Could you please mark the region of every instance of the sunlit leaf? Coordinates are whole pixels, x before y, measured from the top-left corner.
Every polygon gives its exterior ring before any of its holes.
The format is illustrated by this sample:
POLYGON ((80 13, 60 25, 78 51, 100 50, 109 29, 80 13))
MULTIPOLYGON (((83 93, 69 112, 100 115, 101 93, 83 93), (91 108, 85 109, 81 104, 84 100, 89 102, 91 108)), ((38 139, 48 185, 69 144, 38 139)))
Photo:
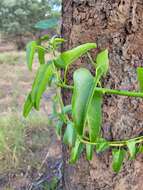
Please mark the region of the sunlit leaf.
POLYGON ((74 78, 74 87, 72 99, 72 111, 73 121, 75 122, 75 126, 79 135, 82 135, 84 126, 85 120, 87 120, 88 128, 89 126, 90 141, 95 141, 95 139, 99 136, 101 127, 102 117, 102 112, 101 108, 102 102, 102 95, 96 92, 94 94, 92 99, 90 103, 88 101, 93 91, 94 83, 94 79, 90 72, 86 69, 82 68, 77 70, 74 72, 73 80, 74 78))
POLYGON ((118 173, 120 170, 125 156, 125 152, 126 153, 124 149, 113 149, 112 152, 113 157, 112 166, 114 172, 118 173))
POLYGON ((94 48, 96 48, 96 44, 94 43, 87 43, 76 47, 72 49, 67 51, 60 54, 57 59, 54 60, 56 66, 61 68, 65 68, 72 63, 82 56, 84 54, 90 50, 94 48))
POLYGON ((36 109, 38 110, 39 108, 40 100, 43 93, 46 89, 46 87, 50 84, 51 78, 53 74, 53 65, 49 63, 50 64, 45 64, 40 66, 38 70, 33 84, 32 89, 31 95, 33 104, 36 109))
POLYGON ((103 51, 102 51, 97 55, 96 60, 96 72, 98 76, 100 73, 100 76, 104 75, 105 76, 108 70, 109 66, 109 65, 108 50, 106 49, 103 51))
POLYGON ((31 110, 33 106, 33 104, 31 98, 31 93, 28 94, 30 95, 28 95, 24 105, 23 112, 23 116, 26 117, 27 117, 31 110))
POLYGON ((37 42, 36 41, 32 41, 28 43, 26 47, 26 55, 28 67, 31 71, 32 70, 32 66, 35 52, 36 50, 37 42))
POLYGON ((139 85, 140 91, 143 92, 143 68, 142 67, 138 67, 137 70, 137 77, 139 85))
POLYGON ((93 82, 93 78, 91 74, 87 69, 82 68, 77 70, 74 73, 73 79, 74 81, 74 87, 72 99, 72 114, 74 123, 78 133, 79 133, 81 136, 83 132, 83 128, 86 114, 86 108, 87 100, 89 96, 89 93, 92 89, 93 82))
POLYGON ((63 141, 66 145, 67 144, 72 147, 73 146, 75 145, 76 137, 76 131, 74 127, 74 124, 70 122, 71 123, 68 123, 63 137, 63 141))

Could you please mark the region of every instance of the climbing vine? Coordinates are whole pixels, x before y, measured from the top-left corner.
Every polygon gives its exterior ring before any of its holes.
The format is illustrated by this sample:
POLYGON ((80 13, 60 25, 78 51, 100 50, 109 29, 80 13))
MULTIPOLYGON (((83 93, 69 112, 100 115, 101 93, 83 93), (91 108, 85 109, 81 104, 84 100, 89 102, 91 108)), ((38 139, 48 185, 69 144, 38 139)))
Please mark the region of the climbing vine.
POLYGON ((53 108, 52 119, 57 118, 55 128, 58 135, 61 136, 62 131, 62 127, 66 125, 63 136, 63 142, 69 146, 71 150, 70 163, 75 163, 84 149, 86 149, 86 156, 88 160, 92 159, 94 150, 98 153, 103 152, 110 148, 113 156, 112 167, 115 172, 119 172, 126 155, 130 159, 134 159, 138 153, 143 153, 143 136, 138 137, 126 140, 114 141, 109 141, 102 137, 101 129, 102 127, 102 105, 103 97, 109 94, 143 98, 143 68, 139 67, 137 69, 137 77, 140 89, 138 92, 103 88, 101 84, 101 79, 106 76, 109 66, 108 50, 106 48, 97 54, 96 58, 92 58, 89 51, 97 47, 96 43, 89 43, 83 44, 72 49, 61 53, 58 50, 60 45, 66 41, 64 39, 55 36, 50 38, 46 35, 35 41, 29 42, 26 47, 27 61, 29 69, 32 70, 32 66, 35 54, 38 54, 39 62, 40 64, 30 92, 24 104, 23 114, 26 118, 32 109, 33 108, 39 111, 40 105, 40 101, 45 90, 49 87, 54 86, 56 90, 56 94, 53 100, 53 108), (95 72, 94 76, 87 68, 79 68, 73 72, 73 86, 66 83, 67 72, 70 65, 84 54, 88 56, 90 62, 95 68, 95 72), (61 89, 63 88, 70 90, 72 95, 71 105, 64 105, 62 100, 61 89), (51 53, 54 57, 52 59, 46 62, 45 57, 46 53, 51 53), (61 76, 61 69, 64 70, 64 77, 61 76), (61 107, 57 109, 57 103, 61 107))

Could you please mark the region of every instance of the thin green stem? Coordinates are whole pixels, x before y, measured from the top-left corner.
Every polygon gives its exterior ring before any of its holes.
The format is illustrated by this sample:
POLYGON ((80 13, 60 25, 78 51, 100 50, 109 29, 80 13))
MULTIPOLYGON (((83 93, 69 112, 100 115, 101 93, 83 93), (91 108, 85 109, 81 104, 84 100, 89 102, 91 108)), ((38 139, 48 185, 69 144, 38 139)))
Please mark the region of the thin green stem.
POLYGON ((112 89, 100 88, 96 87, 95 91, 100 92, 103 94, 111 94, 124 96, 135 97, 143 97, 143 93, 141 92, 126 91, 124 90, 116 90, 112 89))
MULTIPOLYGON (((109 145, 109 146, 116 147, 120 147, 128 145, 127 144, 127 142, 132 141, 136 141, 136 143, 140 143, 143 142, 143 136, 139 136, 141 137, 137 137, 126 140, 116 141, 108 141, 109 145)), ((84 139, 80 136, 78 136, 78 137, 82 143, 86 144, 95 145, 100 144, 97 142, 90 142, 88 138, 85 139, 87 140, 84 139)))
MULTIPOLYGON (((138 97, 143 98, 143 92, 138 92, 130 91, 111 89, 101 88, 97 87, 96 86, 95 91, 102 93, 100 94, 108 94, 106 95, 110 94, 111 96, 111 94, 123 96, 136 97, 138 97)), ((59 87, 60 85, 60 87, 69 89, 73 90, 74 87, 70 85, 62 84, 58 84, 59 87)))
POLYGON ((87 55, 89 59, 91 64, 94 66, 95 66, 95 63, 92 58, 89 52, 87 52, 87 55))
POLYGON ((59 83, 56 85, 62 88, 71 89, 72 91, 74 87, 73 86, 62 83, 59 83))
MULTIPOLYGON (((57 92, 55 93, 57 93, 58 101, 60 105, 61 111, 63 110, 64 106, 64 105, 61 94, 61 88, 57 88, 57 92)), ((58 81, 60 81, 60 76, 58 71, 54 64, 54 61, 53 63, 54 71, 56 75, 58 81)), ((64 116, 64 121, 65 123, 69 121, 68 115, 67 114, 63 114, 64 116)))
MULTIPOLYGON (((143 98, 143 93, 139 92, 134 92, 130 91, 120 90, 109 89, 96 87, 94 90, 103 94, 112 94, 124 96, 137 97, 143 98)), ((118 141, 109 141, 109 146, 114 147, 119 147, 126 146, 128 141, 136 141, 136 143, 140 143, 143 142, 143 136, 139 136, 141 137, 136 137, 131 139, 118 141)), ((83 139, 80 135, 79 138, 82 143, 94 145, 98 144, 98 142, 90 142, 88 138, 84 137, 83 139)), ((58 84, 60 87, 69 89, 73 90, 74 87, 69 85, 63 84, 58 84)), ((94 81, 97 82, 97 81, 98 80, 94 81)))
POLYGON ((66 79, 68 67, 67 65, 64 72, 64 85, 66 83, 66 79))

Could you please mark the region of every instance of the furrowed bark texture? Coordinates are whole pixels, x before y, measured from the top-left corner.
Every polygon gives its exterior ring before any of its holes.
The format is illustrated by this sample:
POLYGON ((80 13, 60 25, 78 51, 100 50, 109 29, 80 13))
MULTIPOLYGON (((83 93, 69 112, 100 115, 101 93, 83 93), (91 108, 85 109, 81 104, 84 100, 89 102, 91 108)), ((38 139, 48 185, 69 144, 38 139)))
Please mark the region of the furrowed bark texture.
MULTIPOLYGON (((137 90, 138 88, 136 73, 136 66, 143 66, 143 0, 63 0, 63 16, 62 35, 67 41, 63 49, 69 49, 85 42, 97 42, 99 49, 108 48, 110 55, 110 70, 107 77, 103 80, 104 87, 111 88, 120 89, 137 90)), ((63 148, 64 154, 64 174, 65 190, 143 190, 142 180, 143 181, 143 155, 139 155, 135 161, 126 161, 120 173, 116 174, 112 172, 111 165, 112 156, 110 150, 102 154, 95 154, 93 160, 90 162, 86 161, 84 154, 76 165, 72 166, 68 164, 67 148, 63 148)), ((143 134, 143 100, 139 99, 117 96, 104 96, 103 112, 103 133, 104 137, 111 140, 114 139, 126 139, 143 134)), ((72 66, 68 75, 68 82, 72 83, 71 73, 80 65, 88 67, 88 59, 86 56, 81 59, 72 66)), ((63 93, 65 103, 70 102, 70 95, 66 90, 63 93)), ((96 55, 94 51, 92 55, 96 55)), ((94 72, 92 68, 90 69, 94 72)))

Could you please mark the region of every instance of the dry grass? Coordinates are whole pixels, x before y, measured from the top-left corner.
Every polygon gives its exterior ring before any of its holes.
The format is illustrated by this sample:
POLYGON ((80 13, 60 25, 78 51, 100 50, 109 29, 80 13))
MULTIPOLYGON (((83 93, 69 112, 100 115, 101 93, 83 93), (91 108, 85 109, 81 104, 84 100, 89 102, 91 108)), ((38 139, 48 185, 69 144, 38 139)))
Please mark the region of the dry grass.
POLYGON ((46 116, 45 117, 39 114, 31 114, 31 116, 27 119, 25 119, 17 113, 13 111, 13 113, 4 114, 3 116, 0 116, 0 171, 2 172, 6 172, 12 170, 17 170, 17 168, 21 168, 26 164, 24 163, 31 165, 31 167, 35 167, 35 166, 36 160, 38 162, 33 156, 31 153, 37 152, 41 151, 44 146, 49 143, 49 138, 48 120, 46 116), (30 159, 26 157, 26 153, 30 155, 30 159), (34 160, 32 158, 31 160, 32 156, 34 160))
POLYGON ((6 52, 0 53, 0 64, 9 64, 10 65, 21 64, 25 63, 25 52, 21 51, 23 52, 18 52, 18 53, 15 51, 11 52, 6 52))
POLYGON ((31 180, 42 172, 45 172, 46 168, 41 167, 43 160, 47 154, 49 150, 50 144, 55 147, 54 153, 51 146, 51 157, 56 155, 56 156, 60 154, 60 150, 56 144, 55 135, 51 130, 48 122, 47 115, 51 112, 50 108, 51 100, 51 96, 55 93, 51 91, 48 93, 49 97, 48 100, 43 99, 41 105, 41 109, 40 113, 33 111, 27 119, 23 118, 22 113, 23 104, 26 96, 30 90, 33 79, 36 70, 36 66, 32 72, 28 71, 25 61, 25 52, 9 52, 7 53, 0 53, 0 190, 8 190, 19 189, 24 186, 24 187, 31 182, 31 180), (6 176, 2 181, 1 176, 6 176))

